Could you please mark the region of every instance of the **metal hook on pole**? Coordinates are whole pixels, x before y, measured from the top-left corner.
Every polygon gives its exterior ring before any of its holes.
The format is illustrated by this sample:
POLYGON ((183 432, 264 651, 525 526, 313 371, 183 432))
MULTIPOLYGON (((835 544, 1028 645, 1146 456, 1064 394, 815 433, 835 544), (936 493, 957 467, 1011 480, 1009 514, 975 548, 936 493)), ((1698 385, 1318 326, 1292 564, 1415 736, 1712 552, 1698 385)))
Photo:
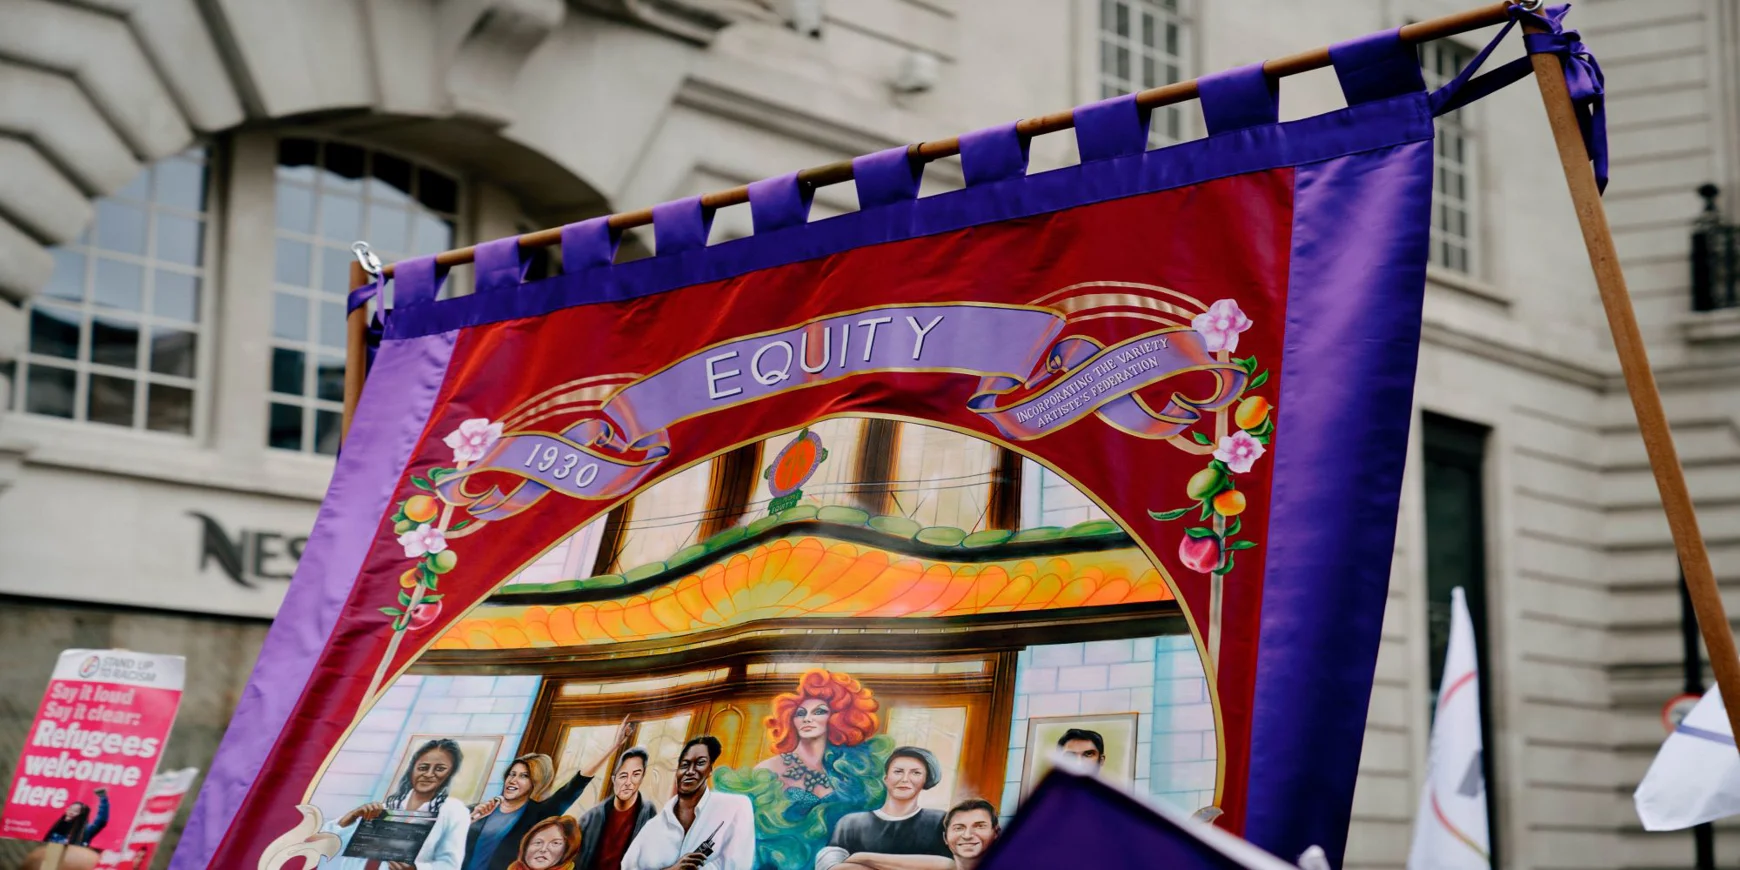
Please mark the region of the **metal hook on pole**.
POLYGON ((352 244, 351 249, 362 269, 371 277, 378 280, 382 277, 383 269, 383 264, 367 242, 358 240, 352 244))

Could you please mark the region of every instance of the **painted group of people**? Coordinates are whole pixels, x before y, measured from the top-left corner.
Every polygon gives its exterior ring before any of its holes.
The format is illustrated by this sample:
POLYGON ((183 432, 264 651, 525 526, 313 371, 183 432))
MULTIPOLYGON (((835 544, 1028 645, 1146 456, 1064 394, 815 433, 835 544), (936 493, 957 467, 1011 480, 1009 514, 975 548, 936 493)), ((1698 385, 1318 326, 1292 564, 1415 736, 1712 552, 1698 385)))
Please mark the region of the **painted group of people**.
POLYGON ((694 738, 684 746, 678 764, 675 793, 662 808, 654 807, 640 792, 650 759, 645 748, 626 748, 631 729, 625 720, 611 749, 562 785, 554 785, 555 765, 549 755, 531 754, 515 758, 504 777, 501 794, 468 809, 448 794, 464 756, 453 740, 432 740, 418 747, 397 786, 385 800, 360 805, 325 827, 339 838, 339 855, 321 864, 334 870, 695 870, 748 870, 753 864, 754 830, 748 798, 714 792, 709 788, 713 767, 723 748, 711 735, 694 738), (436 817, 412 863, 342 856, 362 822, 390 812, 414 812, 436 817), (609 798, 576 817, 563 813, 588 787, 604 762, 615 758, 609 798))
MULTIPOLYGON (((555 765, 547 754, 523 755, 510 764, 500 794, 470 809, 447 799, 450 784, 463 759, 454 740, 433 740, 419 748, 394 791, 385 801, 359 806, 327 827, 347 846, 360 821, 391 811, 414 811, 437 817, 413 864, 384 864, 353 858, 333 859, 334 870, 800 870, 973 870, 1000 832, 998 812, 990 802, 974 797, 946 810, 920 807, 923 793, 939 785, 944 774, 935 754, 918 746, 897 746, 881 731, 877 701, 850 675, 818 669, 804 674, 796 691, 777 696, 766 725, 774 754, 749 770, 715 770, 724 747, 710 734, 691 738, 679 752, 673 796, 656 807, 640 793, 651 761, 645 749, 627 747, 632 728, 625 718, 612 748, 562 785, 555 785, 555 765), (604 762, 615 759, 609 798, 574 818, 563 813, 587 788, 604 762)), ((1105 743, 1098 733, 1073 728, 1057 742, 1061 751, 1096 767, 1105 764, 1105 743)))
POLYGON ((417 749, 394 791, 384 801, 368 803, 351 810, 325 828, 339 837, 339 855, 344 854, 361 822, 391 812, 415 812, 436 817, 412 863, 394 862, 355 857, 336 857, 321 865, 336 870, 579 870, 610 866, 595 862, 597 845, 606 841, 601 823, 599 837, 585 837, 589 817, 609 815, 627 791, 630 838, 646 820, 640 810, 639 785, 648 758, 644 750, 622 751, 630 731, 625 720, 612 749, 560 786, 555 785, 555 764, 549 756, 539 753, 518 756, 505 772, 501 794, 470 808, 449 797, 450 786, 463 761, 463 751, 453 739, 430 740, 417 749), (612 783, 615 796, 578 819, 562 814, 592 782, 602 764, 621 753, 612 783), (587 845, 594 846, 594 854, 586 854, 587 845))
MULTIPOLYGON (((385 800, 356 807, 326 827, 339 838, 341 856, 361 822, 391 811, 419 812, 436 818, 412 863, 386 862, 354 857, 336 857, 323 864, 336 870, 756 870, 755 812, 748 797, 713 789, 712 780, 723 746, 708 734, 688 740, 679 755, 673 796, 656 809, 640 792, 650 758, 644 748, 625 748, 629 731, 626 722, 612 750, 558 787, 553 785, 554 764, 546 754, 523 755, 510 765, 500 794, 468 810, 448 792, 464 756, 454 740, 432 740, 417 749, 393 792, 385 800), (616 759, 610 797, 576 818, 562 813, 588 787, 605 760, 616 759)), ((898 747, 883 766, 887 798, 879 809, 842 817, 829 844, 815 859, 816 870, 972 870, 999 831, 996 809, 985 800, 968 800, 947 811, 918 808, 919 794, 937 784, 941 774, 933 754, 916 747, 898 747)))

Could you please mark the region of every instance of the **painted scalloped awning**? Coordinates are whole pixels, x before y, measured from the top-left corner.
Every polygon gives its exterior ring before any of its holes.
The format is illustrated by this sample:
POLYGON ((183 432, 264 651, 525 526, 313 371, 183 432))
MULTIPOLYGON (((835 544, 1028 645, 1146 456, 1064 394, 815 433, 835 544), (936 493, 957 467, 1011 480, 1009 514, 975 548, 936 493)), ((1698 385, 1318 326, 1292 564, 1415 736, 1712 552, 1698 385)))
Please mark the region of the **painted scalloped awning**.
POLYGON ((806 537, 776 539, 736 554, 650 591, 613 600, 548 606, 484 606, 449 629, 433 647, 438 650, 486 650, 536 648, 658 639, 765 619, 949 617, 1153 603, 1174 598, 1161 575, 1137 547, 1024 560, 960 563, 904 557, 865 545, 806 537))

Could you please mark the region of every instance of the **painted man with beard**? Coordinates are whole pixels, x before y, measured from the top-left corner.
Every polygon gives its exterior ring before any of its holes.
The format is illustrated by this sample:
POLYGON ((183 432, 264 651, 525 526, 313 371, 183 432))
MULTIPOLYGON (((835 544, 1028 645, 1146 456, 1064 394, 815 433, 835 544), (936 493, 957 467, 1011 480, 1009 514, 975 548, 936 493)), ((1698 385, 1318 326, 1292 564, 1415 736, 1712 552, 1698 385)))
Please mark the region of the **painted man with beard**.
POLYGON ((723 747, 718 739, 709 734, 690 739, 679 754, 675 794, 634 839, 621 863, 622 870, 752 870, 755 857, 755 833, 751 801, 746 796, 716 792, 708 786, 723 747))
POLYGON ((954 870, 954 861, 943 839, 944 812, 936 809, 921 809, 918 804, 923 791, 934 787, 940 782, 940 767, 932 752, 918 747, 904 746, 894 749, 885 764, 886 799, 882 807, 874 811, 848 814, 840 819, 827 846, 816 857, 815 870, 954 870))

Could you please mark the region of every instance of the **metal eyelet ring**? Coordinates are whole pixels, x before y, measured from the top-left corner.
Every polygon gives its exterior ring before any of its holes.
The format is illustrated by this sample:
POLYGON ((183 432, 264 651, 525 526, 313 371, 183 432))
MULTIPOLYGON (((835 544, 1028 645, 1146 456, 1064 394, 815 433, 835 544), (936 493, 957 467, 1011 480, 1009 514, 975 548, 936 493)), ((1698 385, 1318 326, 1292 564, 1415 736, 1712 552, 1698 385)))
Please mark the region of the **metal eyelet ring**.
POLYGON ((1514 4, 1527 12, 1533 13, 1539 11, 1544 7, 1546 0, 1515 0, 1514 4))

